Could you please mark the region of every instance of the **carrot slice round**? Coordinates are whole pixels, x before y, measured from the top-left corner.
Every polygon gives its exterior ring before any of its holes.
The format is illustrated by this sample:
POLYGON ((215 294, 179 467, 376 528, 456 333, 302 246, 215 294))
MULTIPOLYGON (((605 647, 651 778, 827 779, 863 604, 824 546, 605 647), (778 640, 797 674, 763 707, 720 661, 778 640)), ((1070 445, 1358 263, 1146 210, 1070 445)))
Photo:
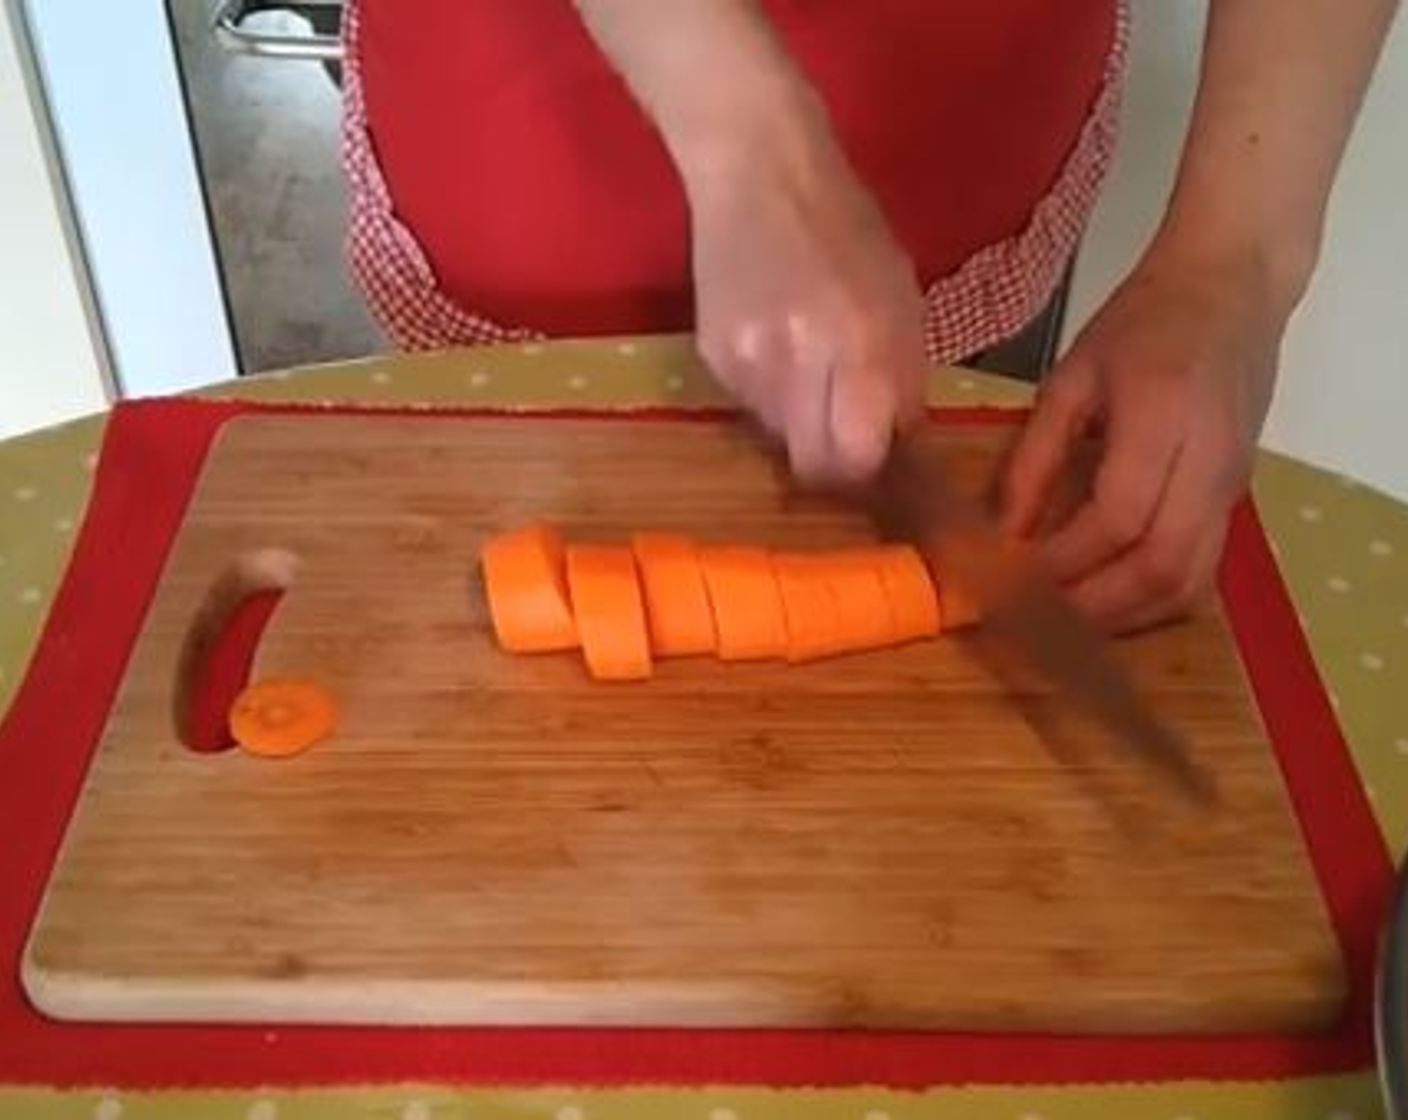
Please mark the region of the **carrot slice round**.
POLYGON ((764 549, 739 547, 703 547, 699 553, 717 632, 719 657, 724 660, 747 660, 786 657, 789 645, 786 619, 777 577, 770 554, 764 549))
POLYGON ((490 537, 480 554, 488 604, 496 638, 505 651, 519 653, 546 652, 577 648, 579 642, 565 575, 563 542, 555 529, 538 523, 490 537))
POLYGON ((838 653, 844 648, 838 626, 838 615, 835 599, 826 578, 826 564, 824 558, 809 554, 781 553, 772 557, 783 604, 788 636, 787 659, 792 662, 808 661, 838 653))
POLYGON ((266 678, 249 685, 234 700, 229 715, 229 729, 236 743, 248 753, 269 757, 284 757, 299 753, 326 736, 334 729, 337 719, 337 704, 328 691, 312 680, 299 677, 266 678))
POLYGON ((652 664, 646 620, 634 557, 628 547, 573 543, 566 548, 566 574, 577 631, 589 673, 597 680, 640 680, 651 676, 652 664))
POLYGON ((841 550, 825 557, 825 577, 836 605, 839 640, 845 651, 871 650, 893 644, 895 632, 891 609, 880 574, 877 548, 841 550))
POLYGON ((911 545, 891 545, 878 549, 876 559, 880 578, 891 612, 893 639, 898 642, 934 637, 941 630, 941 615, 939 597, 922 556, 911 545))
POLYGON ((643 595, 652 652, 657 656, 683 656, 713 653, 718 645, 715 623, 697 547, 691 539, 683 535, 658 532, 637 532, 631 540, 643 595))

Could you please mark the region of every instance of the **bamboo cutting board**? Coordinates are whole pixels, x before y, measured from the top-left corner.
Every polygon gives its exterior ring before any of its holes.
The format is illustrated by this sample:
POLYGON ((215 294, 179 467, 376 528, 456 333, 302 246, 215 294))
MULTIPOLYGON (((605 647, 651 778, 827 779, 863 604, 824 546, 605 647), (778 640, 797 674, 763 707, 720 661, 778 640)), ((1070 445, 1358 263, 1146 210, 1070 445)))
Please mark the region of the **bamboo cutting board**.
MULTIPOLYGON (((950 639, 803 667, 674 661, 643 685, 591 684, 574 656, 504 657, 493 646, 475 560, 486 533, 545 517, 576 537, 619 537, 636 528, 677 528, 707 539, 810 549, 865 539, 855 516, 788 497, 772 468, 723 423, 638 419, 311 415, 240 417, 222 429, 173 548, 57 862, 25 956, 24 983, 38 1006, 55 1016, 98 1019, 703 1025, 847 1025, 1136 1032, 1310 1029, 1334 1019, 1344 999, 1343 966, 1276 765, 1220 613, 1125 644, 1120 652, 1161 711, 1185 732, 1222 791, 1216 809, 1193 817, 1035 687, 1017 710, 959 640, 950 639), (171 718, 182 645, 214 585, 268 552, 297 559, 297 571, 257 649, 256 674, 312 673, 340 696, 344 719, 334 737, 292 761, 190 752, 171 718)), ((961 482, 977 489, 990 479, 1004 433, 987 427, 944 431, 961 482)))

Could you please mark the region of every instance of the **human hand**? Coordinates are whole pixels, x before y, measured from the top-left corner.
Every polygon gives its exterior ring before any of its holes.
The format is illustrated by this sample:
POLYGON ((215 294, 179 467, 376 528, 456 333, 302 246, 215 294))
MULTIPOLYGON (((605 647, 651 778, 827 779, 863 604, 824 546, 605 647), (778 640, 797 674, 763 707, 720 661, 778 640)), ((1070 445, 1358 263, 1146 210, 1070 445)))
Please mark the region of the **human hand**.
POLYGON ((1282 333, 1289 314, 1255 260, 1231 255, 1194 259, 1147 257, 1087 326, 1041 388, 1032 417, 1015 448, 1004 475, 1004 518, 1006 529, 1025 536, 1034 530, 1076 444, 1091 433, 1101 435, 1098 464, 1089 496, 1041 545, 1040 552, 1055 578, 1067 587, 1076 605, 1114 632, 1146 628, 1185 612, 1212 582, 1223 549, 1229 512, 1248 484, 1256 442, 1272 396, 1282 333))
POLYGON ((824 141, 802 145, 804 150, 749 150, 723 174, 706 175, 690 184, 698 348, 718 379, 774 434, 786 442, 793 474, 810 481, 855 481, 870 475, 883 461, 895 428, 921 413, 924 389, 923 302, 913 271, 873 199, 839 154, 824 141))

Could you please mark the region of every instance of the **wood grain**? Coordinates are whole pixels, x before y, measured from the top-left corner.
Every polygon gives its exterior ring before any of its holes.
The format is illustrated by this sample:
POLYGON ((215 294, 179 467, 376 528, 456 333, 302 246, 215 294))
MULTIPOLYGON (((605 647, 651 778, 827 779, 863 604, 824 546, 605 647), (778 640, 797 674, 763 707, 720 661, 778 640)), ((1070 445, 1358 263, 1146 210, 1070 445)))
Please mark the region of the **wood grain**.
MULTIPOLYGON (((722 424, 657 421, 327 416, 238 418, 221 433, 173 550, 83 791, 26 954, 24 984, 40 1008, 62 1017, 126 1019, 905 1026, 1133 1032, 1313 1028, 1334 1018, 1345 996, 1342 964, 1275 764, 1219 612, 1121 646, 1121 656, 1220 783, 1218 808, 1195 817, 1035 686, 1022 703, 1056 739, 1042 739, 957 640, 797 667, 692 660, 666 663, 648 684, 595 685, 574 656, 504 657, 493 646, 474 560, 487 532, 548 516, 572 536, 622 538, 633 529, 684 530, 708 540, 809 548, 864 540, 867 527, 850 513, 789 497, 770 466, 722 424), (191 753, 177 741, 170 712, 182 646, 212 587, 261 549, 297 557, 297 576, 260 644, 257 672, 315 673, 340 696, 345 716, 336 737, 293 761, 191 753)), ((966 428, 942 433, 966 486, 987 484, 1001 432, 966 428)))

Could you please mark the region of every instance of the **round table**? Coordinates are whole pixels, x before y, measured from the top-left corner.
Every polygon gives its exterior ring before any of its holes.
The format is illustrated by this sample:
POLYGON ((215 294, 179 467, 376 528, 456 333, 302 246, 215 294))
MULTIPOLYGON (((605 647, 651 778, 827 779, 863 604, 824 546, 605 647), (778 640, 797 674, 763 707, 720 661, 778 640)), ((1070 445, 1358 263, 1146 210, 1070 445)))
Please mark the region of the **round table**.
MULTIPOLYGON (((61 1091, 35 1086, 0 1086, 0 1117, 138 1120, 211 1115, 248 1120, 495 1118, 544 1117, 560 1120, 748 1120, 779 1115, 805 1120, 903 1120, 944 1117, 978 1120, 1070 1120, 1100 1116, 1156 1120, 1292 1117, 1302 1120, 1367 1120, 1381 1115, 1376 1079, 1368 1072, 1274 1083, 1181 1083, 1141 1086, 942 1088, 919 1094, 867 1089, 785 1090, 710 1087, 657 1089, 468 1089, 426 1085, 209 1091, 61 1091)), ((1408 654, 1408 508, 1352 480, 1267 452, 1259 459, 1254 486, 1258 507, 1375 812, 1396 857, 1408 846, 1408 654)), ((278 373, 211 388, 204 395, 278 400, 353 401, 371 404, 589 406, 719 403, 716 391, 694 358, 687 339, 668 337, 537 344, 371 360, 278 373)), ((17 687, 83 511, 104 422, 95 417, 0 444, 0 711, 17 687)), ((1027 386, 962 370, 940 370, 933 375, 932 398, 939 404, 1016 406, 1027 400, 1027 386)))

